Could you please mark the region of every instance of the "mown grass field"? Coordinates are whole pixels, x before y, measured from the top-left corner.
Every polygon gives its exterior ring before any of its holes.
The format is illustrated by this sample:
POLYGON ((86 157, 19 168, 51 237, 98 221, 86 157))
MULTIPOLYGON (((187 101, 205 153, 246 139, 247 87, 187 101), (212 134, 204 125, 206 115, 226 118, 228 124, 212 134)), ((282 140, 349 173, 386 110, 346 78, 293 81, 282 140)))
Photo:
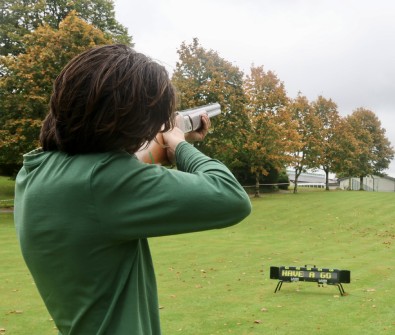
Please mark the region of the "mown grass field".
MULTIPOLYGON (((395 193, 305 191, 301 190, 299 194, 269 194, 253 200, 253 214, 242 223, 227 229, 151 239, 152 252, 157 276, 160 299, 163 335, 181 334, 197 335, 220 334, 389 334, 395 333, 395 255, 394 251, 395 235, 395 193), (319 287, 314 283, 284 283, 280 292, 273 293, 278 281, 269 279, 269 266, 304 266, 304 264, 351 270, 351 283, 343 285, 347 295, 341 296, 336 286, 319 287)), ((57 332, 37 293, 33 282, 23 262, 16 242, 11 213, 0 213, 0 220, 0 334, 28 334, 53 335, 57 332)))

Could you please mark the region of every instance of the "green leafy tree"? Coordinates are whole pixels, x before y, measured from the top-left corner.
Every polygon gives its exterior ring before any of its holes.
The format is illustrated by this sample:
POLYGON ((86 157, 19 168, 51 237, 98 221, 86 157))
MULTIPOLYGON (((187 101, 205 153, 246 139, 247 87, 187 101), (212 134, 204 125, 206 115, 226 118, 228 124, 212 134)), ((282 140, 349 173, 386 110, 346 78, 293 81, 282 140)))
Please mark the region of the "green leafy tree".
POLYGON ((179 60, 176 65, 176 69, 171 79, 179 93, 179 110, 186 109, 210 103, 218 102, 221 106, 222 113, 212 119, 212 131, 202 143, 196 144, 202 151, 223 161, 234 171, 240 169, 242 165, 242 147, 245 141, 245 135, 248 131, 248 124, 244 109, 245 97, 243 89, 243 73, 229 62, 219 56, 217 52, 204 49, 200 44, 198 39, 194 38, 191 44, 182 43, 178 50, 179 60))
POLYGON ((272 71, 265 72, 262 66, 256 67, 252 66, 250 75, 246 77, 244 86, 247 98, 247 112, 250 123, 250 130, 247 135, 247 140, 243 146, 243 150, 251 172, 255 177, 255 196, 259 197, 259 185, 261 177, 269 174, 272 168, 278 173, 287 165, 291 164, 294 160, 290 152, 294 151, 299 141, 299 137, 295 129, 295 124, 292 119, 292 116, 288 107, 289 101, 283 84, 272 71))
POLYGON ((7 169, 11 174, 15 173, 18 167, 22 162, 22 157, 21 153, 25 153, 39 146, 38 138, 38 134, 41 128, 41 120, 24 118, 19 120, 12 119, 7 121, 4 127, 0 128, 0 166, 7 167, 7 169))
POLYGON ((21 38, 26 34, 33 30, 39 25, 35 23, 35 18, 28 16, 26 16, 27 8, 29 8, 31 13, 36 5, 34 2, 26 0, 16 0, 12 1, 0 0, 0 55, 7 55, 11 54, 15 55, 19 53, 23 50, 23 45, 21 38))
POLYGON ((25 46, 22 40, 23 36, 36 30, 38 27, 48 25, 54 29, 58 29, 60 24, 71 11, 76 11, 79 17, 88 23, 103 31, 106 37, 116 42, 132 45, 132 38, 128 34, 128 29, 118 22, 115 18, 114 4, 112 0, 40 0, 36 1, 26 0, 0 0, 0 19, 2 24, 0 26, 0 55, 18 54, 25 51, 25 46))
POLYGON ((98 45, 113 43, 100 30, 80 19, 74 11, 61 22, 58 29, 54 29, 47 25, 38 28, 32 33, 25 36, 23 42, 26 47, 26 52, 17 56, 2 56, 1 61, 6 70, 4 74, 0 79, 0 92, 1 96, 0 103, 0 126, 2 137, 0 148, 0 164, 12 164, 16 166, 22 162, 22 154, 36 147, 39 130, 38 124, 40 124, 47 112, 53 81, 70 59, 88 48, 98 45), (31 129, 26 125, 31 124, 31 129))
POLYGON ((394 157, 394 150, 390 142, 385 135, 386 130, 381 125, 381 123, 375 113, 370 110, 363 108, 358 108, 350 115, 346 119, 350 126, 358 143, 358 146, 360 150, 358 156, 353 161, 351 171, 356 172, 360 179, 360 189, 363 190, 363 178, 374 174, 381 175, 384 170, 388 168, 391 161, 394 157))

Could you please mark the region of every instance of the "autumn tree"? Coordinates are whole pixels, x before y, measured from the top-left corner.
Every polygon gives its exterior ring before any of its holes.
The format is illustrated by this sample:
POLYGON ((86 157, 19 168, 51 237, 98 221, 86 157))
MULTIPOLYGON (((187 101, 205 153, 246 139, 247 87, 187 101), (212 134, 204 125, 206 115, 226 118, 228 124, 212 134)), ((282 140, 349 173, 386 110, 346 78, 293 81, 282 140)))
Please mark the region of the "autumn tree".
MULTIPOLYGON (((329 153, 331 162, 331 172, 335 172, 337 177, 347 176, 346 177, 358 175, 354 162, 356 161, 361 153, 361 149, 355 136, 352 127, 345 117, 341 117, 333 130, 332 146, 331 144, 332 151, 329 153)), ((351 184, 351 177, 350 182, 351 184)))
POLYGON ((294 161, 293 167, 295 172, 294 183, 294 188, 293 192, 297 194, 298 188, 298 180, 302 172, 306 171, 308 169, 318 168, 319 164, 318 158, 321 154, 321 140, 319 136, 319 132, 322 126, 319 118, 311 104, 306 97, 299 93, 297 97, 292 100, 288 108, 296 124, 295 129, 299 136, 299 140, 296 147, 292 152, 292 154, 294 161))
POLYGON ((337 160, 337 155, 339 155, 340 143, 336 135, 336 131, 340 126, 340 122, 341 118, 338 112, 336 103, 331 100, 326 99, 322 96, 319 96, 312 104, 313 110, 319 121, 319 127, 317 130, 317 134, 320 140, 320 150, 318 153, 317 162, 326 174, 326 190, 329 190, 329 173, 334 172, 335 164, 337 160))
POLYGON ((36 30, 38 27, 48 25, 54 29, 58 29, 60 24, 71 11, 76 11, 81 19, 101 30, 107 38, 117 42, 132 45, 132 39, 128 34, 127 28, 118 22, 115 18, 114 4, 112 0, 40 0, 36 1, 26 0, 0 0, 0 55, 18 54, 25 51, 25 46, 22 40, 23 36, 36 30))
POLYGON ((255 196, 259 196, 259 185, 261 177, 269 174, 271 169, 279 171, 293 162, 293 158, 290 154, 299 142, 299 137, 295 129, 295 124, 292 120, 290 112, 288 108, 289 101, 283 84, 272 71, 265 72, 262 66, 252 66, 250 74, 246 76, 244 86, 247 99, 247 107, 246 109, 250 124, 250 130, 247 135, 247 140, 243 146, 243 150, 251 172, 255 177, 255 196))
POLYGON ((394 157, 394 150, 390 142, 385 135, 386 130, 381 125, 381 123, 375 113, 370 110, 363 108, 358 108, 350 115, 346 119, 350 126, 358 143, 359 151, 360 149, 358 156, 353 161, 351 171, 355 172, 360 177, 360 189, 363 190, 363 178, 374 174, 381 175, 383 170, 387 169, 391 161, 394 157))
POLYGON ((47 25, 38 28, 31 34, 26 35, 23 40, 26 52, 15 56, 1 56, 1 62, 6 70, 4 74, 0 79, 0 126, 2 140, 0 144, 0 164, 10 164, 17 165, 21 163, 23 153, 36 147, 41 121, 47 113, 49 100, 52 89, 52 82, 71 58, 85 50, 96 45, 113 43, 100 30, 80 19, 74 11, 61 22, 58 29, 54 29, 47 25))
POLYGON ((209 136, 202 143, 196 144, 202 151, 221 160, 234 170, 241 166, 240 156, 242 147, 245 142, 245 135, 248 130, 247 120, 243 110, 245 101, 243 89, 243 73, 229 62, 219 56, 217 52, 204 49, 200 44, 198 39, 194 38, 191 44, 182 43, 178 50, 179 60, 176 64, 176 69, 172 76, 172 81, 178 91, 179 101, 179 110, 199 106, 210 103, 218 102, 221 106, 222 114, 211 119, 212 129, 209 136))

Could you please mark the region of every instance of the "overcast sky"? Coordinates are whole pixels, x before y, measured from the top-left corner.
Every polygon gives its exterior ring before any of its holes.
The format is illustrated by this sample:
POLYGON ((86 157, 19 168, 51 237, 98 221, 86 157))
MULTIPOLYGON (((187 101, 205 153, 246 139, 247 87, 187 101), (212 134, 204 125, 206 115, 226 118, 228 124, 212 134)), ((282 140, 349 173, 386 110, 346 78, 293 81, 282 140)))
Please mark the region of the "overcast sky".
MULTIPOLYGON (((216 51, 221 57, 237 66, 245 73, 249 73, 251 64, 258 66, 263 65, 265 70, 272 70, 284 84, 289 97, 294 98, 300 90, 311 102, 320 95, 337 103, 340 114, 344 116, 350 114, 358 107, 368 108, 378 116, 389 140, 395 147, 395 1, 391 0, 182 0, 114 0, 116 17, 119 22, 126 26, 133 37, 136 49, 161 62, 171 75, 178 59, 177 50, 184 41, 189 45, 196 36, 204 48, 216 51)), ((385 172, 395 178, 395 160, 385 172)))

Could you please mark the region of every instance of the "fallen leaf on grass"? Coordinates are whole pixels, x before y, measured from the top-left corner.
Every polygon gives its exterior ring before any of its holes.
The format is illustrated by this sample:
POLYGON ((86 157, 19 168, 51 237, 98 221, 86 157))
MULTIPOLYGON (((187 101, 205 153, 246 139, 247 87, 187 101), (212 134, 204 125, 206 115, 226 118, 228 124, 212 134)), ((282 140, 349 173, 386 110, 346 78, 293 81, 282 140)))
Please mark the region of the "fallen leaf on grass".
POLYGON ((366 289, 366 292, 374 292, 377 290, 373 288, 368 288, 370 289, 366 289))
POLYGON ((21 310, 13 310, 11 311, 10 311, 6 314, 21 314, 24 312, 21 310))
POLYGON ((260 320, 255 320, 254 323, 256 324, 260 324, 263 322, 260 320))
POLYGON ((0 328, 0 333, 5 333, 6 331, 6 329, 4 328, 0 328))
POLYGON ((267 312, 269 310, 266 308, 261 308, 262 313, 263 312, 267 312))

